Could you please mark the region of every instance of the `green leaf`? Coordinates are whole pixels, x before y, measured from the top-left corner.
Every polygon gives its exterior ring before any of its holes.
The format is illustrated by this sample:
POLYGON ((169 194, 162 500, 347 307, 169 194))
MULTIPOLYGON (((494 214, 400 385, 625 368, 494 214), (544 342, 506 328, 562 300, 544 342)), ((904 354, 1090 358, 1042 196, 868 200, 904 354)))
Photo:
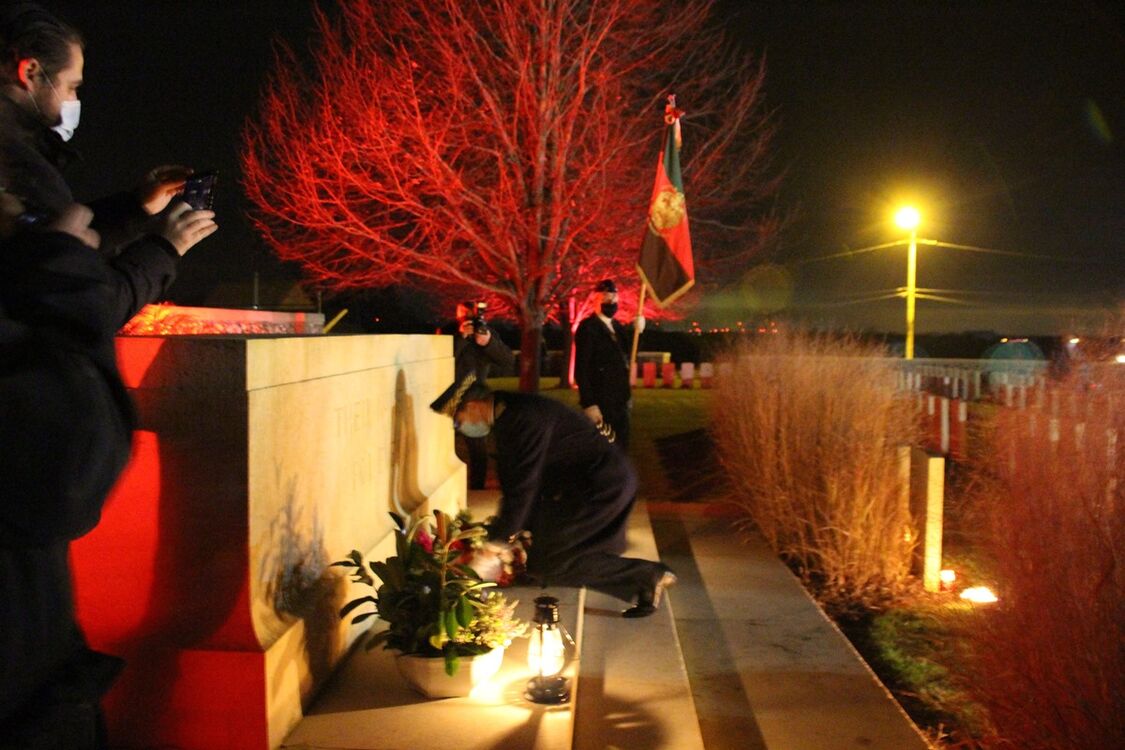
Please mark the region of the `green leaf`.
POLYGON ((387 562, 376 562, 370 562, 370 568, 383 583, 392 583, 393 579, 387 562))
POLYGON ((395 524, 398 529, 401 530, 405 529, 406 524, 404 518, 398 514, 394 512, 389 512, 390 517, 395 524))
POLYGON ((451 541, 451 543, 457 541, 470 539, 486 535, 488 531, 484 528, 475 526, 466 529, 457 534, 451 541))
POLYGON ((473 608, 469 599, 465 597, 462 597, 458 600, 456 609, 458 622, 462 627, 467 628, 472 624, 473 612, 473 608))
POLYGON ((457 564, 452 566, 452 569, 459 575, 467 579, 478 581, 482 580, 481 579, 478 573, 466 564, 457 564))
POLYGON ((400 531, 395 533, 396 547, 396 552, 397 556, 404 559, 408 556, 410 549, 410 544, 408 538, 403 532, 400 531))
POLYGON ((339 612, 339 617, 343 618, 348 614, 360 606, 366 603, 376 604, 376 599, 371 596, 365 596, 353 600, 344 605, 339 612))
POLYGON ((445 668, 445 674, 451 677, 455 676, 459 666, 459 659, 457 654, 451 649, 447 649, 444 654, 445 668))
POLYGON ((449 639, 453 640, 456 638, 459 628, 457 613, 452 609, 444 612, 442 616, 446 633, 449 639))

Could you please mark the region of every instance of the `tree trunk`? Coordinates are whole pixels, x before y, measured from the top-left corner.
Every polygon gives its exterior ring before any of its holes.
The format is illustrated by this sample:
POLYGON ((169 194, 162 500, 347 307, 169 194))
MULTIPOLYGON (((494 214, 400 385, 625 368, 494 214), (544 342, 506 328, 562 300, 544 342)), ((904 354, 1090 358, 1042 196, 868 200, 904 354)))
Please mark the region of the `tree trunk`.
POLYGON ((572 314, 574 307, 574 299, 571 295, 567 300, 560 304, 561 310, 560 319, 563 335, 561 358, 561 369, 559 383, 559 388, 570 388, 572 384, 571 379, 571 362, 573 345, 572 314))
POLYGON ((536 393, 539 389, 540 359, 540 344, 542 336, 542 324, 528 321, 524 321, 521 331, 521 341, 519 361, 519 388, 521 392, 536 393))

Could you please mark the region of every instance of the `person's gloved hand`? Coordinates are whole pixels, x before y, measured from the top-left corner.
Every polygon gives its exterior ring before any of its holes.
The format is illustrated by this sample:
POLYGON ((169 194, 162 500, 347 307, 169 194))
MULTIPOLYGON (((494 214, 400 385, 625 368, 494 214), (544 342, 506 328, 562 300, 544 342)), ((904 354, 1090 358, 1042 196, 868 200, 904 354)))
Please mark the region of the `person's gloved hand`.
POLYGON ((183 190, 187 178, 193 174, 193 169, 178 165, 164 165, 156 168, 147 173, 136 190, 137 197, 146 213, 154 215, 164 211, 175 196, 183 190))
POLYGON ((646 320, 643 315, 639 315, 635 317, 634 323, 635 329, 637 333, 643 333, 645 329, 646 325, 646 320))
POLYGON ((500 579, 504 570, 504 562, 511 562, 511 545, 502 542, 488 541, 478 550, 474 554, 468 565, 472 569, 480 576, 482 580, 494 582, 500 579))
POLYGON ((583 410, 585 415, 596 425, 601 424, 604 420, 604 419, 599 407, 595 404, 587 407, 583 410))
POLYGON ((217 230, 218 226, 214 220, 215 213, 210 210, 194 210, 185 202, 177 201, 162 215, 157 232, 172 244, 181 257, 197 243, 217 230))

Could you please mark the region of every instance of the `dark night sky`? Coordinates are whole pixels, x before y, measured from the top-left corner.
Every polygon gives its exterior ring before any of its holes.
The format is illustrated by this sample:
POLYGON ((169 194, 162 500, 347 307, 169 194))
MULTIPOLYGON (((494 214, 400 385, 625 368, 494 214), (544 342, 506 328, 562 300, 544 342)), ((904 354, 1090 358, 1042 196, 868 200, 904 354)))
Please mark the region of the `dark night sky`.
MULTIPOLYGON (((971 293, 975 307, 919 303, 919 330, 987 329, 1032 333, 1096 323, 1088 311, 1112 306, 1124 290, 1125 160, 1120 142, 1125 126, 1125 54, 1120 15, 1104 2, 1045 3, 976 1, 764 3, 726 0, 722 4, 749 50, 767 54, 768 103, 779 109, 778 164, 787 174, 781 202, 799 212, 773 261, 785 267, 796 284, 792 311, 810 321, 901 330, 901 300, 841 306, 843 300, 901 286, 905 279, 905 251, 881 250, 838 261, 802 262, 814 257, 894 240, 887 218, 894 203, 912 196, 925 212, 919 236, 1058 259, 1048 260, 922 248, 918 286, 971 293)), ((221 231, 187 256, 172 297, 181 303, 247 304, 219 284, 285 274, 244 221, 237 185, 237 151, 241 124, 254 108, 277 35, 304 47, 310 21, 310 0, 272 0, 268 2, 148 0, 101 2, 46 2, 85 31, 88 45, 82 123, 74 142, 88 157, 72 177, 81 198, 130 184, 151 165, 177 162, 220 169, 225 180, 217 203, 221 231)), ((710 299, 714 322, 745 316, 745 288, 715 296, 710 299)))

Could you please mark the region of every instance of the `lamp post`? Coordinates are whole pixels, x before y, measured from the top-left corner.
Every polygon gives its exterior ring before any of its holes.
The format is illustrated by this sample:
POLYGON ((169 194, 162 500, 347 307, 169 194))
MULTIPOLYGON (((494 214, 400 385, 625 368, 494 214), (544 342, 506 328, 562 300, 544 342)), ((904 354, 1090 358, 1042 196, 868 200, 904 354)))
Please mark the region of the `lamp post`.
POLYGON ((906 326, 905 359, 914 359, 915 314, 917 258, 916 231, 920 221, 920 212, 912 206, 905 206, 898 210, 895 216, 895 222, 899 227, 910 231, 908 254, 907 283, 906 290, 906 326))

